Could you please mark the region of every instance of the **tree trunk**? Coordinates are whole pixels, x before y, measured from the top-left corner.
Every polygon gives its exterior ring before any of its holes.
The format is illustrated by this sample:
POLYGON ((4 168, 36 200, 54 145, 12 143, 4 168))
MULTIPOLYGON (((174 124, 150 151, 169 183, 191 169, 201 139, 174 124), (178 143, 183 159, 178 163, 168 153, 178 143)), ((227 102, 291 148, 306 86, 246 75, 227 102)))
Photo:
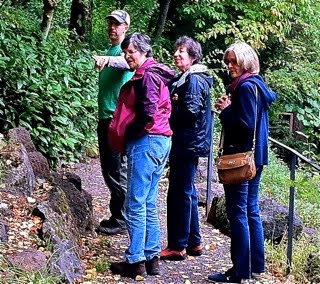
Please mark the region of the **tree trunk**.
POLYGON ((154 34, 153 34, 155 38, 159 37, 162 34, 166 20, 170 4, 171 0, 159 0, 159 4, 160 6, 159 8, 160 10, 157 22, 155 29, 154 34))
POLYGON ((71 12, 69 26, 69 30, 74 30, 81 39, 84 39, 86 34, 90 31, 91 21, 92 0, 73 0, 72 3, 71 8, 71 12))
POLYGON ((48 35, 52 22, 54 11, 55 8, 57 3, 56 0, 43 0, 43 16, 41 26, 41 30, 43 33, 43 38, 46 39, 48 35))

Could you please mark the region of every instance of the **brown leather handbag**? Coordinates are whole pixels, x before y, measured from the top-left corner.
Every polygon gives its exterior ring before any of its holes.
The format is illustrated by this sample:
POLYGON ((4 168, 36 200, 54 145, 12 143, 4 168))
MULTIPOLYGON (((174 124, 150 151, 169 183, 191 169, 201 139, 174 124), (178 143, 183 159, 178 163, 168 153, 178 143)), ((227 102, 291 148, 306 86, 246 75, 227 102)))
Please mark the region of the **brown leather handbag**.
POLYGON ((252 151, 247 152, 239 153, 228 155, 222 155, 216 158, 216 164, 217 170, 218 172, 219 182, 223 184, 239 184, 245 181, 252 179, 256 174, 256 169, 254 159, 254 155, 252 151))
POLYGON ((253 178, 256 174, 256 170, 254 157, 255 141, 256 135, 257 113, 257 86, 255 95, 256 99, 255 125, 254 129, 253 146, 252 151, 250 151, 228 155, 223 155, 224 131, 222 128, 218 156, 215 161, 216 166, 219 180, 220 183, 225 184, 239 184, 243 182, 247 181, 253 178))

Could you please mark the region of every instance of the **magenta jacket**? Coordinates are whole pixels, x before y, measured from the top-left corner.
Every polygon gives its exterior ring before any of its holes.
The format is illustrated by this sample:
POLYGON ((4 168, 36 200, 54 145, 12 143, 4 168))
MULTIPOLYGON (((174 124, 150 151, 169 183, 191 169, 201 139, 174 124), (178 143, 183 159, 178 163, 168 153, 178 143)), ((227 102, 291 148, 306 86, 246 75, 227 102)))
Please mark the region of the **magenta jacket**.
POLYGON ((158 63, 152 58, 148 58, 136 71, 131 80, 124 84, 120 91, 113 117, 110 123, 108 134, 110 147, 123 154, 125 139, 134 139, 148 133, 150 134, 170 136, 173 134, 169 124, 169 119, 171 112, 171 104, 169 91, 167 85, 173 79, 175 72, 164 65, 158 63))
POLYGON ((123 89, 127 89, 128 86, 131 86, 136 98, 135 112, 136 116, 132 123, 128 127, 126 131, 126 139, 134 139, 146 133, 171 136, 172 132, 169 123, 169 119, 171 112, 171 104, 169 91, 167 86, 174 76, 175 72, 166 66, 158 63, 152 58, 148 58, 136 71, 131 80, 124 85, 123 89))

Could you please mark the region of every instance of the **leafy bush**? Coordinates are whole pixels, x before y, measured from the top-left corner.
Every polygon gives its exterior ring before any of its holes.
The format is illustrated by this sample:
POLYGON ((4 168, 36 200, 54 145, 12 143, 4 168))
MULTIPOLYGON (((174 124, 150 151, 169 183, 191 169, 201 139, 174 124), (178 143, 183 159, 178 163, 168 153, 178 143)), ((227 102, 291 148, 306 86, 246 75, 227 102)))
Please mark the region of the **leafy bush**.
POLYGON ((69 32, 59 28, 51 31, 50 38, 45 42, 41 42, 35 31, 29 30, 32 20, 22 16, 19 10, 3 10, 0 16, 6 20, 0 22, 0 71, 2 75, 0 82, 0 133, 14 127, 21 126, 28 129, 38 149, 43 152, 53 165, 60 159, 72 160, 78 158, 83 150, 95 141, 95 135, 96 89, 96 79, 91 58, 91 52, 87 50, 85 46, 69 40, 69 32), (30 21, 30 25, 25 24, 30 21))
MULTIPOLYGON (((296 180, 294 184, 295 188, 295 211, 301 218, 305 226, 314 228, 320 231, 320 221, 318 217, 320 214, 320 206, 319 202, 320 198, 320 177, 319 172, 313 172, 309 169, 301 168, 296 170, 296 180)), ((289 189, 292 184, 290 180, 290 175, 289 170, 286 164, 276 157, 272 151, 269 151, 269 165, 264 168, 261 183, 262 196, 263 195, 270 197, 287 206, 289 203, 289 189)))

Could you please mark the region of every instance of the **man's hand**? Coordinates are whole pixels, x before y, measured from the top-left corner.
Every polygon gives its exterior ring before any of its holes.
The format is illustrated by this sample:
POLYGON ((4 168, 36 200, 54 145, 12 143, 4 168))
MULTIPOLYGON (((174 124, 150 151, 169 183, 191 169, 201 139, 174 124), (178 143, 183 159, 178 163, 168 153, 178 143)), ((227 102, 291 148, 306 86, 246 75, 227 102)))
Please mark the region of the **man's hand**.
POLYGON ((95 61, 95 68, 98 68, 100 72, 106 65, 108 65, 109 60, 109 56, 93 56, 93 58, 95 61))
POLYGON ((231 104, 231 101, 229 97, 227 96, 223 96, 219 98, 218 98, 215 104, 215 108, 218 110, 222 111, 225 108, 231 104))

